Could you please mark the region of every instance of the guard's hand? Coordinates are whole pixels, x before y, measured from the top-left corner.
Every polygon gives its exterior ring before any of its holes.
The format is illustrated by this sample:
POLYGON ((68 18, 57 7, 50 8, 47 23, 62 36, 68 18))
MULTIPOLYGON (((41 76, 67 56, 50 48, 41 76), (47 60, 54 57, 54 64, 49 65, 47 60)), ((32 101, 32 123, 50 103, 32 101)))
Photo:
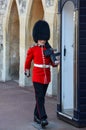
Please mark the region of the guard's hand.
POLYGON ((58 56, 56 56, 55 65, 59 65, 60 63, 60 57, 58 56))
POLYGON ((59 65, 60 64, 60 60, 56 60, 55 63, 55 65, 59 65))
POLYGON ((30 77, 30 70, 26 69, 24 74, 28 77, 30 77))

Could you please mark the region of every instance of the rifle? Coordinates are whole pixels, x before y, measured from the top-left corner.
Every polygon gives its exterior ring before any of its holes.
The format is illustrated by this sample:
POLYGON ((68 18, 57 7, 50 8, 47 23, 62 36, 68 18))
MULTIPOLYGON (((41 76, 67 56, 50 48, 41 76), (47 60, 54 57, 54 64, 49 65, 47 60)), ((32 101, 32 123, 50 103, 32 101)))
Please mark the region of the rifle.
POLYGON ((56 52, 57 50, 52 48, 48 42, 46 42, 45 45, 46 49, 47 48, 44 52, 45 57, 46 56, 50 56, 52 62, 55 63, 56 60, 57 62, 57 58, 56 57, 61 55, 61 53, 60 52, 56 52))

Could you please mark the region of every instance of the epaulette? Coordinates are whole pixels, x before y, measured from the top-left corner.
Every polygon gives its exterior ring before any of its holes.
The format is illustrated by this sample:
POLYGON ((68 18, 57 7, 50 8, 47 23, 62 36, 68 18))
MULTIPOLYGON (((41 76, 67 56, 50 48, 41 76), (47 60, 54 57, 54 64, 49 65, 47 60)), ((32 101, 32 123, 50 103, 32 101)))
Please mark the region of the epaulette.
POLYGON ((35 43, 31 46, 29 47, 31 48, 37 46, 37 44, 35 43))

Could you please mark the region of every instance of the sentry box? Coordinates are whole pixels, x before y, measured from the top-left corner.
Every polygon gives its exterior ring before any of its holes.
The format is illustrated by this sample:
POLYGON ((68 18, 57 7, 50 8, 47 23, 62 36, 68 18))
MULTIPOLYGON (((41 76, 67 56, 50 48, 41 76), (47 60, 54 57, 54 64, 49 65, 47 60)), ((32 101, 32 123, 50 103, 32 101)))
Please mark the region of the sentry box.
POLYGON ((60 46, 61 57, 61 61, 60 66, 61 64, 60 75, 60 82, 58 86, 58 94, 57 109, 57 113, 58 117, 78 127, 86 127, 86 0, 58 0, 58 42, 60 46))

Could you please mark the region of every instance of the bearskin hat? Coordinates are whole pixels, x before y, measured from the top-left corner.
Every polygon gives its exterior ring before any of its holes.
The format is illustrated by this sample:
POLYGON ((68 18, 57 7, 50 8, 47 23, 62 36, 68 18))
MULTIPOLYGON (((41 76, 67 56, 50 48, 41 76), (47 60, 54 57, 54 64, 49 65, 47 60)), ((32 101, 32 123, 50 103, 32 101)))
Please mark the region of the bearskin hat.
POLYGON ((48 41, 50 37, 50 30, 49 25, 46 21, 42 20, 40 20, 36 22, 33 28, 33 34, 32 32, 33 40, 37 43, 38 40, 44 40, 48 41))

